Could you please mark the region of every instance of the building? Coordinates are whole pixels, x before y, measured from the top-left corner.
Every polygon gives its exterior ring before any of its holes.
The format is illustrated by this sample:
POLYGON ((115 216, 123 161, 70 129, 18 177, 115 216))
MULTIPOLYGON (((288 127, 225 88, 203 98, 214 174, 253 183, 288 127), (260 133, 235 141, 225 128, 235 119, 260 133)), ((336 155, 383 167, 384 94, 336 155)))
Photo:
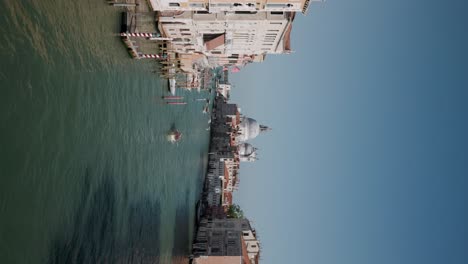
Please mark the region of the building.
POLYGON ((237 105, 228 103, 222 95, 219 95, 215 98, 213 111, 211 117, 211 129, 210 145, 207 171, 203 193, 203 205, 208 208, 221 207, 227 210, 233 201, 232 196, 233 192, 238 189, 239 183, 239 176, 240 162, 252 162, 258 160, 257 155, 257 149, 250 144, 245 142, 254 138, 264 131, 270 130, 268 127, 261 125, 254 119, 240 116, 240 111, 237 105))
POLYGON ((159 29, 163 36, 172 39, 171 48, 175 52, 183 54, 205 54, 210 66, 233 65, 244 65, 253 62, 262 62, 267 54, 282 54, 291 52, 290 36, 295 13, 291 12, 242 12, 212 13, 194 11, 178 12, 161 12, 159 19, 159 29))
POLYGON ((310 2, 321 2, 321 0, 259 0, 255 1, 249 0, 237 0, 233 1, 223 0, 149 0, 150 4, 155 11, 199 11, 212 13, 223 12, 237 12, 241 11, 248 12, 259 11, 272 12, 274 11, 301 12, 306 15, 310 2))
MULTIPOLYGON (((131 34, 141 34, 145 36, 156 36, 158 38, 146 37, 151 40, 165 41, 160 54, 140 54, 137 50, 130 53, 136 58, 156 58, 169 61, 166 66, 165 76, 173 77, 174 73, 167 70, 174 68, 178 76, 182 75, 181 80, 176 80, 177 86, 191 89, 200 87, 199 77, 202 69, 223 66, 235 66, 230 70, 239 71, 240 67, 255 62, 263 62, 268 54, 288 54, 292 52, 291 45, 291 36, 292 24, 297 12, 307 13, 310 2, 320 2, 324 0, 238 0, 234 1, 222 0, 147 0, 152 9, 157 12, 157 30, 148 29, 144 33, 139 30, 131 34)), ((131 49, 139 47, 131 41, 125 41, 131 49)))
POLYGON ((208 164, 208 169, 204 189, 206 205, 210 207, 217 206, 221 206, 227 209, 232 203, 232 195, 233 191, 237 190, 239 183, 239 176, 240 162, 252 162, 258 160, 257 155, 257 149, 250 144, 245 142, 258 136, 261 132, 269 130, 267 126, 259 125, 257 121, 251 118, 245 117, 241 117, 239 109, 236 104, 229 104, 222 95, 218 95, 215 100, 214 107, 212 114, 211 131, 210 154, 208 164))
POLYGON ((260 244, 256 237, 256 232, 251 226, 249 220, 245 219, 201 219, 192 249, 193 257, 194 255, 193 264, 207 264, 211 263, 224 264, 257 264, 259 260, 260 250, 260 244))
POLYGON ((271 130, 272 129, 266 126, 262 125, 261 125, 254 119, 246 117, 242 117, 240 123, 236 132, 235 138, 238 143, 240 143, 256 138, 260 133, 271 130))
POLYGON ((221 95, 227 100, 230 98, 231 85, 228 83, 221 83, 219 84, 218 84, 216 89, 217 93, 221 95))

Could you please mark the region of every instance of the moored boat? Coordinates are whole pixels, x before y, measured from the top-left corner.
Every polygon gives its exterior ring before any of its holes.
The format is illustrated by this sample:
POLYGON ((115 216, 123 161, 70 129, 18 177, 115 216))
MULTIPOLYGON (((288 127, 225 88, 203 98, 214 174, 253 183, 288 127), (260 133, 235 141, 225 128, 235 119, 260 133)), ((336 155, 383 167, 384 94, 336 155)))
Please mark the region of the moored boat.
POLYGON ((173 64, 172 63, 171 68, 168 69, 169 78, 168 81, 168 87, 171 94, 174 95, 176 94, 176 80, 175 76, 176 72, 175 68, 175 64, 173 64))

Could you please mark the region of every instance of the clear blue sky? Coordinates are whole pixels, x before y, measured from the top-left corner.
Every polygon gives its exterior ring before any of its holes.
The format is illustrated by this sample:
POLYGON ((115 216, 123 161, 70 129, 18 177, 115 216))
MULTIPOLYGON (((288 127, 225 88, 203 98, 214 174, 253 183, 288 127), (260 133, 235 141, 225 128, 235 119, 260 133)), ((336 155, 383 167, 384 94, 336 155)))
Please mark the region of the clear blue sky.
POLYGON ((271 56, 263 63, 248 66, 239 73, 231 75, 235 88, 232 94, 232 101, 239 103, 244 114, 272 127, 272 131, 252 141, 260 150, 260 160, 252 164, 242 164, 240 190, 234 196, 259 231, 263 248, 262 263, 374 264, 468 264, 468 4, 464 1, 445 1, 423 0, 401 1, 358 0, 352 1, 330 0, 324 3, 311 5, 308 16, 298 15, 294 24, 292 43, 295 53, 291 55, 271 56))

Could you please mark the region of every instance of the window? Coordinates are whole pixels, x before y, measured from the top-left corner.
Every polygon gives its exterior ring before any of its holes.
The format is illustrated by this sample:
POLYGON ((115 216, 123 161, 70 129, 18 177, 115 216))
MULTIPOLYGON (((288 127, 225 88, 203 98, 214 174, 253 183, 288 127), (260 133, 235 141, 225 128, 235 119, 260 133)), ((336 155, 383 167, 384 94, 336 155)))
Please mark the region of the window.
POLYGON ((268 8, 282 8, 286 5, 282 4, 279 4, 272 3, 268 4, 265 6, 268 8))
POLYGON ((258 12, 254 11, 235 11, 235 14, 255 14, 258 12))
POLYGON ((164 21, 160 23, 165 24, 181 25, 185 25, 185 23, 181 22, 176 22, 168 21, 164 21))
POLYGON ((189 5, 190 7, 199 8, 204 8, 204 4, 202 3, 190 3, 189 5))
POLYGON ((266 4, 266 7, 269 8, 273 8, 277 9, 284 8, 289 8, 293 7, 293 4, 283 4, 273 3, 269 3, 271 4, 266 4))
POLYGON ((173 7, 180 7, 180 4, 178 3, 172 3, 174 2, 168 4, 170 5, 168 6, 173 7))
POLYGON ((285 14, 282 12, 274 11, 270 13, 273 15, 281 15, 285 14))

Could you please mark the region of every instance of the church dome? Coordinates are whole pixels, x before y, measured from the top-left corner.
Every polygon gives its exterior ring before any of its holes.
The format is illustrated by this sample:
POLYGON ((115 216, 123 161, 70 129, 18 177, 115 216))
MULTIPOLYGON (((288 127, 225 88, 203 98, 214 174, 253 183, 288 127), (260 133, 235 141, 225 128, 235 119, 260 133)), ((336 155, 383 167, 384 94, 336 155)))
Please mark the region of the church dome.
POLYGON ((239 145, 239 155, 242 156, 248 156, 252 155, 255 151, 254 147, 251 144, 247 143, 243 143, 239 145))
POLYGON ((238 148, 240 161, 245 162, 245 161, 250 162, 256 161, 257 160, 256 156, 257 156, 256 150, 258 150, 251 145, 252 144, 247 143, 243 143, 239 145, 238 144, 238 148))
POLYGON ((239 126, 239 130, 240 136, 239 134, 238 140, 242 142, 245 141, 252 139, 256 137, 260 134, 260 130, 261 132, 260 126, 257 121, 251 118, 243 117, 242 116, 241 122, 239 126))

